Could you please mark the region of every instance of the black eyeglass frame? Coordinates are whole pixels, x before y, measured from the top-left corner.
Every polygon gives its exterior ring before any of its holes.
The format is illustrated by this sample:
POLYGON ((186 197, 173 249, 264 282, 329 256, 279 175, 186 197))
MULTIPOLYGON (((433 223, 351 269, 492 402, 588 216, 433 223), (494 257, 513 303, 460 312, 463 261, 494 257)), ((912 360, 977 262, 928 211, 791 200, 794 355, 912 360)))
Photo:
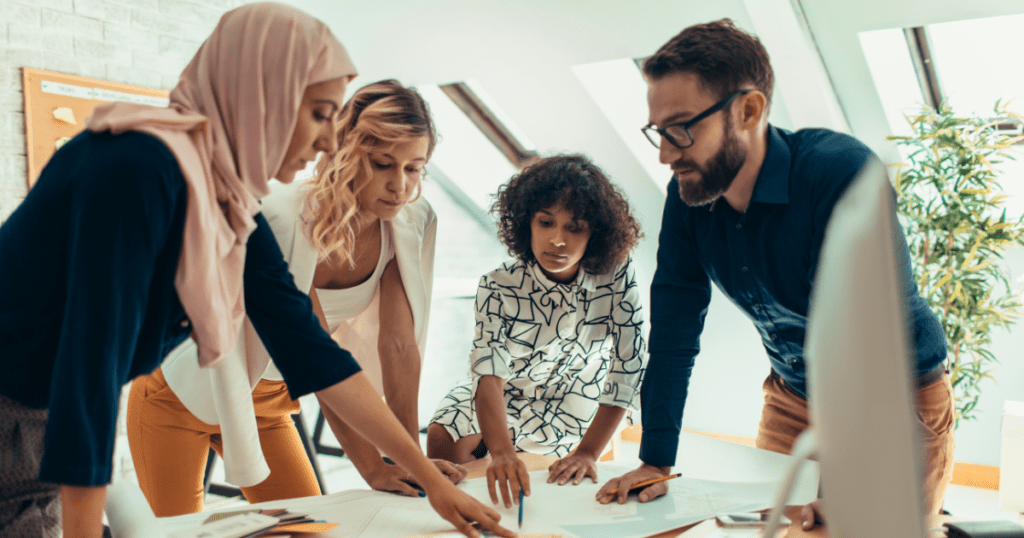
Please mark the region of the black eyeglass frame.
POLYGON ((659 137, 663 138, 678 149, 685 149, 691 146, 695 143, 695 139, 689 129, 699 122, 726 107, 737 97, 755 90, 749 88, 739 90, 731 94, 710 107, 693 118, 684 122, 673 123, 663 128, 655 127, 651 123, 641 128, 641 131, 653 146, 660 149, 660 141, 659 137), (682 127, 690 141, 688 145, 682 145, 677 142, 676 138, 667 132, 667 130, 676 127, 682 127))

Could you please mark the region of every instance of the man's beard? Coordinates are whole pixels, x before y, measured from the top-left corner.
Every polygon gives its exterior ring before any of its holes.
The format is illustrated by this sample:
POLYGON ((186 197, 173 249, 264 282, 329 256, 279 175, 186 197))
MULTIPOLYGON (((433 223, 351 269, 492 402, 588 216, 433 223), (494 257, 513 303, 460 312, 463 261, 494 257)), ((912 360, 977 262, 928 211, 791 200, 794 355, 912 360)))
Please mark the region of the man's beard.
POLYGON ((740 144, 738 139, 732 136, 731 121, 727 120, 723 136, 724 141, 720 149, 707 163, 705 167, 701 167, 692 161, 681 159, 673 163, 673 168, 689 168, 700 174, 696 180, 684 180, 677 177, 679 194, 682 201, 690 206, 699 206, 709 204, 726 192, 733 182, 744 163, 748 153, 740 144))

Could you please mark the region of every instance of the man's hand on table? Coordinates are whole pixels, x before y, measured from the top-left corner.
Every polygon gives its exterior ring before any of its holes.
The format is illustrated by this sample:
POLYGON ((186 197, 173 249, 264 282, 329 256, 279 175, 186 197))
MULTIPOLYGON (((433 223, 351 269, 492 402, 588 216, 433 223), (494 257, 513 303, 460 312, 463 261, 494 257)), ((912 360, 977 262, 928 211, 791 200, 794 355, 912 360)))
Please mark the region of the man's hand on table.
MULTIPOLYGON (((640 467, 621 476, 609 480, 596 494, 597 501, 602 504, 607 504, 615 500, 620 504, 624 504, 628 497, 630 488, 635 484, 669 475, 670 467, 658 467, 642 464, 640 467), (609 493, 614 489, 618 489, 617 493, 609 493)), ((640 491, 638 497, 640 502, 648 502, 667 493, 668 489, 667 480, 649 486, 640 491)))

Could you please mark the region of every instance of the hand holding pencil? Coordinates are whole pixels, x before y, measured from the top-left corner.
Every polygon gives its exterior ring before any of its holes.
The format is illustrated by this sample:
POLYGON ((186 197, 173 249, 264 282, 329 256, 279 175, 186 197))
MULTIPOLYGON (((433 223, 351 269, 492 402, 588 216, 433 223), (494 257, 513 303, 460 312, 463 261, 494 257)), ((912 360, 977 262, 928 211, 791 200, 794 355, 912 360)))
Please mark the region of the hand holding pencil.
POLYGON ((625 503, 631 490, 638 488, 646 487, 638 496, 639 502, 648 502, 667 493, 668 489, 668 480, 680 475, 670 475, 670 467, 658 467, 642 464, 640 467, 621 476, 612 479, 602 486, 596 495, 596 500, 602 504, 607 504, 616 499, 620 505, 625 503))
MULTIPOLYGON (((628 491, 632 491, 674 478, 680 477, 682 473, 673 474, 655 478, 634 484, 628 487, 628 491)), ((618 488, 614 488, 608 491, 608 494, 613 495, 618 493, 618 488)))

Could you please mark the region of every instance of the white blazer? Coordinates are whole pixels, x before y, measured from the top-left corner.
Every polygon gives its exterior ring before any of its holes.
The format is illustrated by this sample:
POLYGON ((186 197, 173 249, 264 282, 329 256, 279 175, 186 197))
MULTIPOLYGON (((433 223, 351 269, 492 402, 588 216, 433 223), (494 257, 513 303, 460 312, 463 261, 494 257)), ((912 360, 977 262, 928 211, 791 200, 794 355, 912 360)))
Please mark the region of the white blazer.
MULTIPOLYGON (((241 486, 256 485, 270 475, 259 441, 251 395, 251 391, 268 370, 271 358, 247 318, 237 349, 216 368, 200 369, 194 340, 189 339, 174 349, 164 360, 162 368, 168 384, 188 410, 204 423, 221 425, 226 478, 228 482, 241 486)), ((424 356, 431 298, 437 221, 430 204, 422 198, 405 206, 394 221, 382 223, 391 228, 398 266, 414 319, 414 334, 421 356, 424 356)), ((304 204, 306 191, 303 184, 288 185, 272 182, 270 194, 262 200, 263 213, 273 232, 298 289, 306 293, 311 288, 319 254, 303 230, 308 211, 304 204)), ((343 323, 334 333, 335 340, 353 355, 379 392, 383 392, 380 361, 377 345, 380 328, 378 288, 373 301, 363 313, 343 323)))

